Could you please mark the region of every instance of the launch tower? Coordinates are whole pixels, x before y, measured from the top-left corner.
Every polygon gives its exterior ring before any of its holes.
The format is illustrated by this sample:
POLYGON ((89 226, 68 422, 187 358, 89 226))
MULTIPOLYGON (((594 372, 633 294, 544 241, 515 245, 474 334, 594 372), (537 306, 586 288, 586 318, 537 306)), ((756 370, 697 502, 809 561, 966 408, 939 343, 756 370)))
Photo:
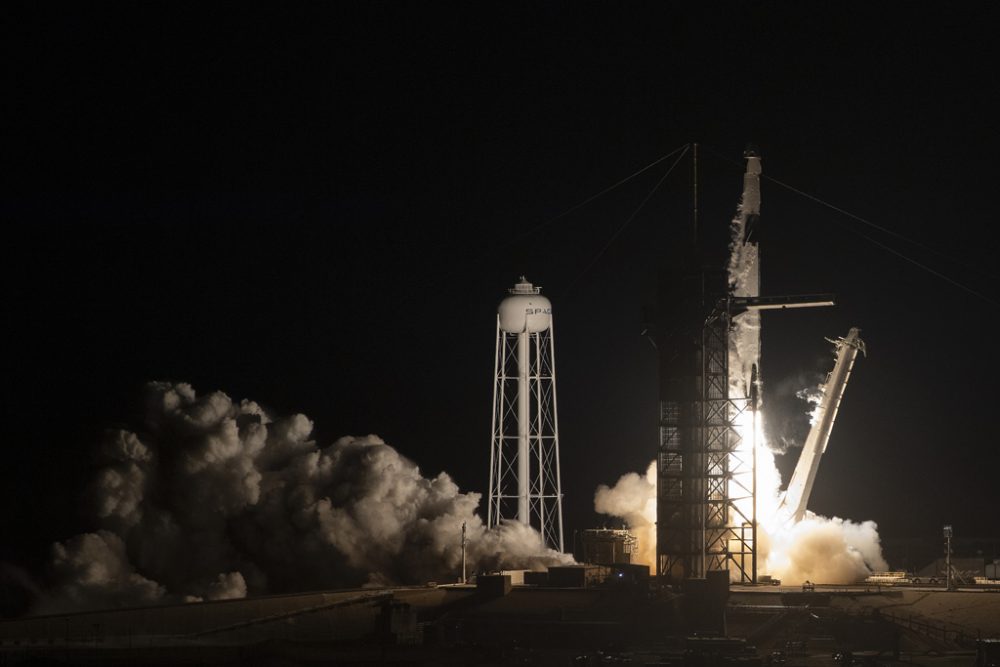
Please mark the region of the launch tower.
POLYGON ((540 294, 541 289, 522 277, 498 307, 495 364, 488 525, 491 529, 504 521, 515 520, 539 530, 548 548, 563 551, 563 537, 553 329, 551 302, 540 294))
MULTIPOLYGON (((728 229, 719 226, 698 228, 696 194, 691 238, 673 240, 677 254, 662 275, 657 304, 656 346, 660 353, 660 410, 657 464, 657 574, 668 583, 703 577, 711 570, 729 570, 731 581, 756 582, 756 416, 761 310, 833 305, 830 295, 761 297, 756 233, 760 207, 760 157, 748 149, 742 198, 738 214, 728 229)), ((695 144, 693 176, 697 193, 697 148, 695 144)))

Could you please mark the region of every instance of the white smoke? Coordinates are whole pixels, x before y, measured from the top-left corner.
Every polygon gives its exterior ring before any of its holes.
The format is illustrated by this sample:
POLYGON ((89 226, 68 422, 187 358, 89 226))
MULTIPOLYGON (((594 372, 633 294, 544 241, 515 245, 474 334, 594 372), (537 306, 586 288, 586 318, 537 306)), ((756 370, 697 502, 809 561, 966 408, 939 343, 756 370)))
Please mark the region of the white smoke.
POLYGON ((52 567, 61 579, 61 588, 58 594, 64 607, 99 607, 120 605, 137 606, 155 603, 165 595, 165 589, 155 582, 137 573, 129 562, 124 541, 117 535, 105 529, 96 532, 79 535, 65 542, 54 545, 52 567))
POLYGON ((809 413, 809 421, 810 425, 815 424, 818 414, 820 404, 824 395, 823 385, 804 388, 796 392, 796 397, 812 406, 809 413))
POLYGON ((633 472, 623 475, 612 488, 601 484, 595 493, 594 503, 596 512, 622 518, 638 540, 638 553, 634 562, 648 565, 651 569, 655 567, 656 544, 656 466, 654 461, 648 466, 645 477, 633 472))
POLYGON ((807 517, 792 526, 768 527, 761 531, 765 540, 764 549, 766 572, 786 583, 798 584, 807 580, 816 583, 844 584, 859 582, 874 571, 884 571, 889 568, 883 558, 876 524, 871 521, 856 523, 836 517, 828 518, 807 512, 807 517))
POLYGON ((757 467, 758 493, 758 558, 760 574, 768 574, 786 583, 798 584, 807 580, 815 583, 838 584, 856 583, 874 571, 884 571, 889 567, 882 556, 880 540, 875 522, 869 520, 859 523, 837 517, 825 517, 807 510, 805 519, 796 523, 790 521, 785 513, 778 510, 782 496, 780 471, 776 467, 774 454, 767 441, 762 428, 758 426, 757 467))
POLYGON ((767 431, 768 443, 773 452, 786 455, 791 448, 802 447, 809 430, 811 415, 818 403, 820 396, 820 386, 827 375, 816 372, 799 371, 779 380, 771 380, 768 384, 768 400, 767 431), (808 412, 803 412, 804 404, 808 406, 808 412))
POLYGON ((569 556, 545 548, 539 533, 516 522, 489 532, 476 512, 481 495, 461 492, 446 472, 426 479, 417 466, 374 435, 342 438, 324 448, 310 438, 314 424, 302 414, 274 420, 254 401, 235 402, 220 391, 198 397, 190 385, 157 382, 148 385, 146 421, 140 431, 109 431, 97 454, 100 467, 88 491, 95 530, 54 545, 51 567, 53 587, 39 611, 53 611, 187 600, 240 598, 246 595, 365 585, 454 581, 461 571, 461 535, 463 522, 467 525, 468 568, 536 568, 573 561, 569 556))
MULTIPOLYGON (((745 242, 751 218, 760 214, 759 179, 748 173, 744 178, 744 191, 736 214, 730 224, 730 260, 728 266, 728 282, 733 295, 739 297, 754 297, 760 295, 760 276, 759 249, 756 242, 745 242)), ((749 310, 733 318, 729 347, 729 359, 731 395, 738 397, 749 397, 751 393, 752 368, 760 362, 760 336, 761 326, 760 311, 749 310)))
MULTIPOLYGON (((780 495, 780 474, 774 464, 773 455, 765 444, 758 451, 758 544, 759 574, 768 574, 789 584, 799 584, 807 580, 814 583, 845 584, 858 582, 874 571, 884 571, 889 568, 882 555, 877 526, 872 520, 858 523, 836 517, 828 518, 807 511, 806 519, 794 524, 786 524, 777 511, 780 495)), ((656 464, 652 461, 644 477, 632 472, 623 475, 613 487, 599 486, 595 495, 595 511, 623 519, 639 539, 640 557, 637 561, 654 567, 656 548, 656 464)))

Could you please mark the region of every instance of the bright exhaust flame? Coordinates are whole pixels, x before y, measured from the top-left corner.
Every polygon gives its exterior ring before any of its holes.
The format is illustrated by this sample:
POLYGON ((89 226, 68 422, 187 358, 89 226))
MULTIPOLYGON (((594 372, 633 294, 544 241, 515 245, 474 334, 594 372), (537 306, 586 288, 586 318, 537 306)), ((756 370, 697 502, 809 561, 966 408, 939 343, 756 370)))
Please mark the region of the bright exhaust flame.
MULTIPOLYGON (((860 581, 873 571, 885 571, 888 567, 882 556, 877 526, 873 521, 855 522, 837 517, 825 517, 808 511, 803 521, 793 522, 778 511, 781 495, 781 476, 775 464, 775 457, 764 436, 762 420, 758 418, 754 429, 752 415, 748 411, 746 421, 740 424, 742 439, 739 450, 745 455, 751 455, 756 441, 757 491, 757 525, 759 574, 769 574, 785 583, 798 584, 807 580, 816 583, 845 584, 860 581)), ((753 516, 752 499, 739 500, 736 507, 746 516, 753 516)), ((752 470, 746 473, 752 485, 752 470)), ((738 484, 746 484, 746 479, 739 479, 738 484)))
MULTIPOLYGON (((883 558, 876 524, 872 520, 859 523, 837 517, 824 517, 808 511, 805 519, 797 523, 788 522, 779 515, 778 508, 781 495, 781 476, 775 464, 774 453, 767 444, 759 415, 755 429, 749 412, 746 422, 740 424, 743 437, 739 451, 745 456, 752 457, 754 442, 752 435, 756 430, 758 575, 768 574, 789 584, 799 584, 807 580, 814 583, 847 584, 860 581, 873 571, 886 571, 888 567, 883 558)), ((601 484, 595 495, 595 511, 622 518, 639 538, 639 562, 655 567, 656 471, 655 461, 649 465, 645 475, 626 473, 612 488, 601 484)), ((731 482, 731 495, 737 495, 732 487, 752 489, 752 472, 748 471, 731 482)), ((745 497, 735 502, 738 512, 747 517, 753 517, 752 497, 745 497)))

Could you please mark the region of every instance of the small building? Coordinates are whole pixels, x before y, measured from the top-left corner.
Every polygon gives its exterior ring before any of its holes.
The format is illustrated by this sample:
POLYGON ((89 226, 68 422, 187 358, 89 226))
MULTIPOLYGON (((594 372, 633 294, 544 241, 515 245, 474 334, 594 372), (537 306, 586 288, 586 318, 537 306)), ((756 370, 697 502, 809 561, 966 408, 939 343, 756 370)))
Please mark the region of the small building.
MULTIPOLYGON (((986 575, 986 560, 981 557, 953 557, 950 562, 958 581, 971 583, 977 577, 982 577, 986 575)), ((935 578, 939 581, 944 581, 947 577, 947 560, 943 558, 938 558, 916 573, 916 576, 922 579, 935 578)))
POLYGON ((531 570, 520 569, 515 570, 501 570, 498 574, 510 576, 512 586, 520 586, 525 584, 525 576, 531 570))
POLYGON ((509 574, 479 574, 476 579, 476 586, 478 594, 488 597, 503 597, 510 593, 512 588, 511 577, 509 574))
POLYGON ((648 565, 619 563, 610 566, 610 571, 606 583, 613 585, 648 585, 650 577, 650 569, 648 565))
POLYGON ((524 584, 531 586, 548 586, 548 571, 526 571, 524 574, 524 584))
POLYGON ((581 551, 578 558, 583 562, 604 565, 625 564, 632 563, 634 556, 638 551, 638 538, 626 529, 611 529, 602 528, 584 530, 581 539, 581 551))

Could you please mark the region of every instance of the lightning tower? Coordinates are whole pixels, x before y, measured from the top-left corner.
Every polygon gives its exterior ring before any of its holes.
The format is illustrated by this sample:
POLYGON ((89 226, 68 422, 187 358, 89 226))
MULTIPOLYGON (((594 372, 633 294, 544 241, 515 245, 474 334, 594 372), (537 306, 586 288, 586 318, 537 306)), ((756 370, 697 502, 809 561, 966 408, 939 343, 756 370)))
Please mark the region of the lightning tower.
POLYGON ((563 552, 563 538, 555 368, 551 302, 540 294, 541 289, 522 277, 498 307, 495 362, 488 525, 491 529, 504 521, 516 520, 539 531, 548 547, 563 552))

